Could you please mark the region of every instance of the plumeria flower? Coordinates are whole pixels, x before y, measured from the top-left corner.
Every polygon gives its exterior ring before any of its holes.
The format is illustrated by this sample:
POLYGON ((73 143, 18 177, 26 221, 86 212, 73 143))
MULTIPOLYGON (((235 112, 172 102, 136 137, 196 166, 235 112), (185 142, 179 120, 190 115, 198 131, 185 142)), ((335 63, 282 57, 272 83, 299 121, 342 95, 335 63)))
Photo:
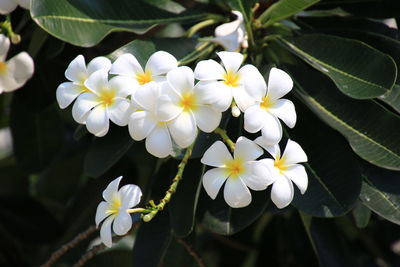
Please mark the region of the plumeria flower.
POLYGON ((100 232, 100 236, 102 241, 106 246, 111 247, 112 245, 112 233, 111 228, 116 235, 124 235, 132 228, 132 219, 130 213, 140 212, 141 208, 135 209, 131 209, 139 204, 142 194, 141 189, 137 186, 132 184, 124 185, 118 191, 119 184, 123 176, 120 176, 109 184, 102 194, 105 201, 100 202, 97 208, 95 219, 97 227, 103 221, 100 232))
POLYGON ((84 84, 91 74, 98 70, 103 69, 107 71, 111 68, 111 62, 108 58, 104 57, 97 57, 90 61, 86 67, 85 58, 81 55, 79 55, 74 59, 72 60, 66 70, 65 76, 70 82, 65 82, 59 85, 56 91, 56 96, 59 106, 63 109, 70 105, 80 94, 91 91, 84 84))
POLYGON ((250 204, 252 199, 251 194, 248 187, 254 190, 264 190, 268 185, 267 177, 265 174, 256 176, 253 172, 253 168, 260 163, 255 160, 263 154, 263 150, 254 142, 244 137, 239 137, 236 143, 233 158, 225 145, 220 141, 216 141, 204 154, 201 160, 203 164, 216 167, 207 171, 202 178, 203 185, 208 195, 214 200, 225 181, 224 194, 224 198, 228 205, 234 208, 244 207, 250 204))
POLYGON ((145 146, 148 152, 153 155, 160 158, 166 157, 172 153, 172 142, 168 128, 167 123, 162 121, 158 116, 156 111, 157 109, 157 100, 160 95, 160 89, 157 83, 153 81, 144 85, 136 91, 132 98, 133 105, 138 105, 138 110, 132 113, 129 120, 129 133, 134 140, 139 141, 146 138, 145 146))
POLYGON ((293 199, 294 193, 293 183, 295 183, 300 190, 301 194, 304 194, 308 185, 308 177, 306 172, 304 166, 297 163, 307 162, 307 156, 299 144, 289 139, 286 145, 283 155, 281 155, 280 149, 278 144, 271 146, 267 143, 265 143, 265 139, 259 137, 254 141, 264 148, 273 158, 262 159, 259 162, 263 164, 257 164, 254 168, 255 175, 261 176, 264 175, 269 182, 267 183, 272 184, 271 197, 274 204, 279 208, 283 208, 289 205, 293 199))
POLYGON ((220 122, 222 114, 211 105, 204 98, 204 92, 194 85, 195 80, 193 71, 189 67, 183 66, 170 71, 167 75, 167 82, 163 84, 162 93, 158 100, 157 109, 157 114, 160 119, 167 122, 171 135, 178 146, 185 148, 192 144, 197 135, 197 126, 201 130, 208 133, 216 129, 220 122))
POLYGON ((132 93, 132 86, 129 80, 117 75, 108 81, 108 72, 104 68, 93 73, 84 84, 90 91, 81 94, 77 99, 73 106, 72 113, 74 119, 79 123, 86 124, 88 131, 93 134, 99 137, 103 136, 109 131, 109 120, 120 126, 125 126, 128 124, 128 120, 130 113, 130 102, 126 97, 132 93))
POLYGON ((169 71, 177 67, 178 64, 176 58, 170 54, 164 51, 158 51, 153 54, 149 58, 144 69, 141 66, 135 56, 131 54, 127 53, 120 56, 117 59, 112 65, 110 72, 112 74, 120 75, 128 77, 132 79, 132 83, 137 87, 148 83, 152 81, 160 82, 165 80, 165 74, 169 71))
POLYGON ((243 61, 243 55, 235 52, 227 52, 226 51, 217 53, 221 60, 224 66, 224 68, 214 60, 204 60, 199 62, 194 70, 195 78, 201 81, 198 86, 203 93, 206 101, 214 101, 214 105, 222 111, 229 109, 233 98, 240 110, 243 111, 248 107, 255 103, 255 101, 260 101, 266 85, 263 77, 256 67, 250 64, 240 67, 243 61))
POLYGON ((247 42, 248 37, 245 29, 242 12, 237 11, 232 11, 233 14, 237 16, 237 19, 231 22, 223 24, 215 28, 215 38, 206 39, 208 41, 212 41, 217 43, 224 47, 225 51, 232 51, 230 52, 238 51, 241 47, 246 48, 248 47, 248 40, 247 42))
POLYGON ((272 68, 269 75, 268 84, 268 92, 265 90, 261 101, 257 101, 254 105, 245 110, 244 121, 244 129, 252 134, 261 130, 262 136, 267 144, 272 145, 276 144, 282 139, 282 127, 278 118, 282 120, 288 127, 293 128, 296 122, 296 114, 294 104, 289 100, 280 98, 289 92, 293 86, 293 81, 287 73, 277 68, 272 68))
POLYGON ((0 34, 0 93, 5 92, 10 92, 15 90, 21 87, 32 77, 34 70, 34 63, 32 59, 27 52, 21 52, 10 59, 5 61, 10 44, 10 40, 4 35, 0 34))
POLYGON ((18 5, 22 7, 22 8, 29 9, 30 7, 30 0, 1 0, 0 3, 0 14, 8 14, 10 13, 17 8, 18 5))

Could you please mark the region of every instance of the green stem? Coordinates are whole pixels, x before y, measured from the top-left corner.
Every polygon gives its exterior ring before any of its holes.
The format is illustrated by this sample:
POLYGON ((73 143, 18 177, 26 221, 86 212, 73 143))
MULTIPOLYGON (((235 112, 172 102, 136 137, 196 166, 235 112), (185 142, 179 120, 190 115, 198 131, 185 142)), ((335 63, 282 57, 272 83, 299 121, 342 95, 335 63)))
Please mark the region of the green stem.
POLYGON ((235 150, 235 144, 228 136, 226 132, 227 131, 220 128, 216 128, 214 131, 215 133, 220 135, 223 140, 229 147, 232 152, 235 150))
POLYGON ((150 206, 151 211, 147 214, 143 216, 143 220, 144 222, 148 222, 152 220, 160 210, 163 210, 166 204, 170 202, 172 195, 175 193, 180 181, 181 181, 183 174, 184 170, 191 155, 193 150, 194 142, 192 145, 188 147, 183 158, 178 166, 178 171, 176 175, 173 179, 172 181, 173 181, 166 193, 163 199, 160 200, 159 204, 155 205, 154 206, 154 202, 150 201, 150 202, 151 208, 150 206))
POLYGON ((190 38, 198 31, 203 28, 213 24, 217 23, 218 21, 214 19, 207 19, 209 20, 205 20, 196 24, 189 29, 188 30, 185 35, 189 38, 190 38))
POLYGON ((190 53, 179 61, 178 64, 178 65, 182 66, 192 62, 211 52, 210 50, 213 50, 215 46, 214 44, 210 44, 209 42, 204 42, 204 43, 199 45, 194 51, 190 53))
POLYGON ((2 32, 12 40, 10 41, 14 44, 18 44, 19 43, 21 39, 20 35, 17 34, 13 32, 10 15, 7 15, 5 21, 0 23, 0 27, 1 31, 2 32))

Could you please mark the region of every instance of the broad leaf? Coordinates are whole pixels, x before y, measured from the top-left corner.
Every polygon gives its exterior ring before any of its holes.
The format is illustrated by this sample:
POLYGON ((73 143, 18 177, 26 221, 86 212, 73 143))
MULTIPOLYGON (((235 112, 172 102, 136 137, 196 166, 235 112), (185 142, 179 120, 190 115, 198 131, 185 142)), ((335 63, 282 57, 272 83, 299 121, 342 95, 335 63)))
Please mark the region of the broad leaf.
POLYGON ((359 200, 352 212, 353 217, 356 225, 357 225, 358 228, 365 228, 368 224, 370 220, 371 214, 371 210, 360 202, 359 200))
POLYGON ((295 14, 319 2, 321 0, 280 0, 268 8, 258 19, 263 23, 265 27, 269 26, 277 22, 290 17, 295 14))
POLYGON ((397 72, 397 68, 395 63, 391 57, 359 41, 327 35, 317 34, 311 34, 292 38, 282 39, 281 43, 288 47, 292 52, 301 58, 314 68, 320 71, 332 79, 341 92, 353 98, 360 99, 365 99, 377 97, 389 92, 395 83, 397 72))
POLYGON ((389 111, 374 101, 363 101, 351 99, 344 96, 336 90, 334 84, 317 72, 303 68, 301 72, 299 67, 295 68, 290 67, 289 72, 293 75, 295 82, 295 93, 305 102, 308 107, 326 123, 346 137, 354 151, 365 160, 375 165, 385 168, 395 170, 400 170, 400 130, 400 118, 389 111))
POLYGON ((111 32, 124 30, 139 33, 143 33, 158 24, 163 24, 175 22, 183 22, 201 20, 207 17, 207 14, 195 9, 189 12, 185 12, 178 14, 172 13, 149 4, 141 0, 129 1, 131 0, 117 0, 113 1, 103 0, 94 1, 86 0, 62 0, 58 1, 48 0, 33 0, 31 6, 31 15, 34 21, 51 34, 58 38, 75 45, 87 47, 95 45, 111 32))

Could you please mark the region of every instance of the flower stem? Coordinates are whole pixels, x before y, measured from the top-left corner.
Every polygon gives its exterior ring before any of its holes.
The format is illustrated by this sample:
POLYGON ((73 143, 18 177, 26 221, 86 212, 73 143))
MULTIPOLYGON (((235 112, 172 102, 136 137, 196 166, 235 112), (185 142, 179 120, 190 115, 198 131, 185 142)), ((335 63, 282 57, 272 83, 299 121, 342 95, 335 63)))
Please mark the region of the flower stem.
POLYGON ((14 44, 18 44, 19 43, 21 39, 20 35, 17 34, 13 32, 10 15, 7 15, 5 21, 0 23, 0 28, 1 32, 5 34, 6 36, 10 38, 12 43, 14 44))
POLYGON ((130 213, 136 213, 149 212, 150 210, 142 208, 136 208, 132 209, 127 209, 127 212, 130 213))
POLYGON ((173 181, 166 193, 163 199, 160 200, 159 204, 155 205, 152 201, 149 202, 151 206, 148 210, 152 210, 147 214, 143 216, 143 220, 144 222, 148 222, 152 220, 160 210, 163 210, 166 204, 170 202, 172 195, 175 193, 181 179, 182 179, 183 173, 183 172, 192 153, 194 142, 192 145, 188 147, 183 158, 179 164, 178 167, 178 171, 176 175, 173 179, 172 181, 173 181))
POLYGON ((203 28, 216 23, 219 21, 215 19, 209 19, 207 20, 201 21, 201 22, 196 24, 190 28, 189 29, 186 33, 185 35, 189 38, 190 38, 198 31, 203 28))
POLYGON ((229 137, 226 132, 227 131, 220 128, 216 128, 214 131, 215 133, 220 135, 223 140, 228 146, 232 152, 233 152, 235 148, 235 144, 229 137))

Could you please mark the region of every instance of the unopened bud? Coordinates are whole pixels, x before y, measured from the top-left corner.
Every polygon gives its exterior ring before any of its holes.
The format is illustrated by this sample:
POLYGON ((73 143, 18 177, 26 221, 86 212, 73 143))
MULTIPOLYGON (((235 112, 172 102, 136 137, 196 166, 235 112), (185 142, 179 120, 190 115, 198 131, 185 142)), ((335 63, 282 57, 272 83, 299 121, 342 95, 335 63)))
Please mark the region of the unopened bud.
POLYGON ((20 43, 21 39, 21 36, 18 34, 12 33, 14 34, 12 34, 10 39, 11 39, 12 44, 16 44, 20 43))
POLYGON ((235 105, 231 107, 231 112, 233 117, 239 117, 241 113, 240 109, 235 105))

